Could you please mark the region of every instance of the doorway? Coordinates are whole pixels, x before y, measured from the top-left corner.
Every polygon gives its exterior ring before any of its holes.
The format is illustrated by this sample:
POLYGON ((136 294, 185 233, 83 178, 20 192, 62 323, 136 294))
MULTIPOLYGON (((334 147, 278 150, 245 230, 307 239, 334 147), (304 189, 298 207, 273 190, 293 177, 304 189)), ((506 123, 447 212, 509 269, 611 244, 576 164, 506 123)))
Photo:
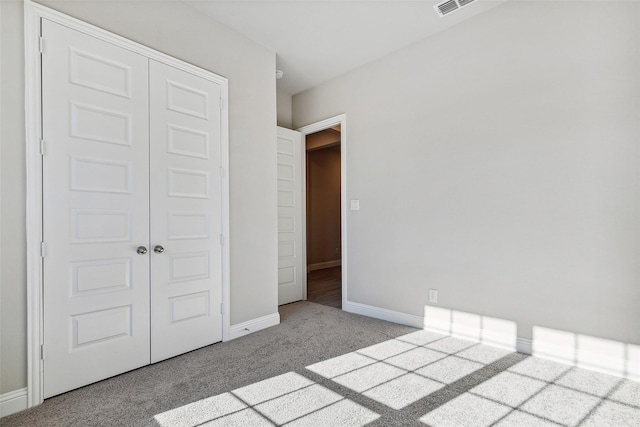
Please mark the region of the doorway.
MULTIPOLYGON (((315 300, 315 289, 309 289, 307 283, 308 274, 314 272, 310 279, 323 282, 325 293, 333 306, 343 308, 347 302, 347 264, 346 161, 347 142, 346 129, 346 115, 342 114, 301 128, 298 131, 277 127, 277 138, 278 220, 278 306, 302 300, 315 300), (307 225, 307 211, 311 210, 308 205, 307 172, 307 139, 314 141, 314 134, 332 135, 333 142, 311 142, 310 151, 330 150, 317 155, 338 158, 338 164, 334 163, 333 185, 339 185, 338 203, 334 205, 332 219, 339 221, 333 225, 333 236, 326 248, 324 257, 317 258, 313 257, 309 264, 307 254, 307 236, 309 232, 307 225), (332 288, 329 293, 327 286, 332 288)), ((316 302, 327 303, 324 299, 316 302)))
POLYGON ((340 125, 307 135, 305 143, 306 159, 307 231, 307 301, 342 309, 342 259, 340 251, 341 234, 340 213, 340 125))
POLYGON ((306 235, 307 297, 308 301, 342 309, 341 211, 341 126, 337 125, 308 135, 305 142, 306 160, 306 235))

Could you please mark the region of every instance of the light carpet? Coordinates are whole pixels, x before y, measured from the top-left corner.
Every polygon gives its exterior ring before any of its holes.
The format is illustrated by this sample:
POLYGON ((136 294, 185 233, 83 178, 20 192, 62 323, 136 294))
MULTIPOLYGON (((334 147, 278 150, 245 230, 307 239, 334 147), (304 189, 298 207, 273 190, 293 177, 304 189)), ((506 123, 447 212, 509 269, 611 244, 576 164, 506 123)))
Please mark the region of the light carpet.
POLYGON ((232 341, 211 346, 48 399, 40 406, 0 420, 1 426, 143 426, 147 427, 244 426, 365 426, 548 426, 640 426, 640 383, 576 368, 463 340, 344 312, 337 309, 307 302, 300 302, 280 307, 282 324, 232 341))

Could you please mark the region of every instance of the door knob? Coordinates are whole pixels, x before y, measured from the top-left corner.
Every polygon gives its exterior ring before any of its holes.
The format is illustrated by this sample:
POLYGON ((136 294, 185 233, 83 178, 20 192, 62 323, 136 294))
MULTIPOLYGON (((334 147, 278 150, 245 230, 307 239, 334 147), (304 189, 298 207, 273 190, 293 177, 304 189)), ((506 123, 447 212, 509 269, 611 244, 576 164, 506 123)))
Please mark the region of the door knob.
POLYGON ((137 249, 137 253, 141 255, 143 255, 147 253, 147 248, 144 246, 139 246, 137 249))
POLYGON ((164 247, 160 245, 156 245, 154 248, 154 252, 158 254, 160 254, 164 252, 164 247))

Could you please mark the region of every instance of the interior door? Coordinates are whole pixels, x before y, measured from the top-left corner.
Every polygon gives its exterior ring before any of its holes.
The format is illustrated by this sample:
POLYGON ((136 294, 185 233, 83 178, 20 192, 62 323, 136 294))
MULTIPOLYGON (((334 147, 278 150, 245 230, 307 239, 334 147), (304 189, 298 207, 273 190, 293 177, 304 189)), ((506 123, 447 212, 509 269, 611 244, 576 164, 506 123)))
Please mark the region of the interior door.
POLYGON ((149 247, 148 97, 148 60, 144 57, 43 19, 43 36, 46 47, 42 57, 43 95, 43 138, 45 142, 43 159, 44 311, 44 397, 50 396, 142 366, 149 363, 149 253, 137 252, 137 247, 149 247))
POLYGON ((278 223, 278 304, 281 305, 305 299, 306 281, 306 253, 303 243, 304 223, 304 216, 302 188, 305 182, 303 163, 302 134, 298 132, 284 128, 278 127, 277 135, 278 223))
POLYGON ((155 362, 220 341, 222 337, 222 258, 220 237, 222 233, 221 202, 221 136, 220 109, 221 89, 218 84, 150 59, 151 181, 151 250, 155 252, 151 258, 151 360, 155 362))

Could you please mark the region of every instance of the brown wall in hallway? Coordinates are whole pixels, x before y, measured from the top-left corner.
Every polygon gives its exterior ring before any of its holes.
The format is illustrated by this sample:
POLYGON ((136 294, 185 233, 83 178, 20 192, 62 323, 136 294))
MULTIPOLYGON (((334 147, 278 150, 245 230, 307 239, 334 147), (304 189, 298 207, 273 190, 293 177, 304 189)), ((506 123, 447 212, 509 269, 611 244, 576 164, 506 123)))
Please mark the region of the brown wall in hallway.
POLYGON ((307 265, 311 265, 341 259, 340 193, 341 189, 340 178, 340 155, 339 146, 307 152, 307 265))

